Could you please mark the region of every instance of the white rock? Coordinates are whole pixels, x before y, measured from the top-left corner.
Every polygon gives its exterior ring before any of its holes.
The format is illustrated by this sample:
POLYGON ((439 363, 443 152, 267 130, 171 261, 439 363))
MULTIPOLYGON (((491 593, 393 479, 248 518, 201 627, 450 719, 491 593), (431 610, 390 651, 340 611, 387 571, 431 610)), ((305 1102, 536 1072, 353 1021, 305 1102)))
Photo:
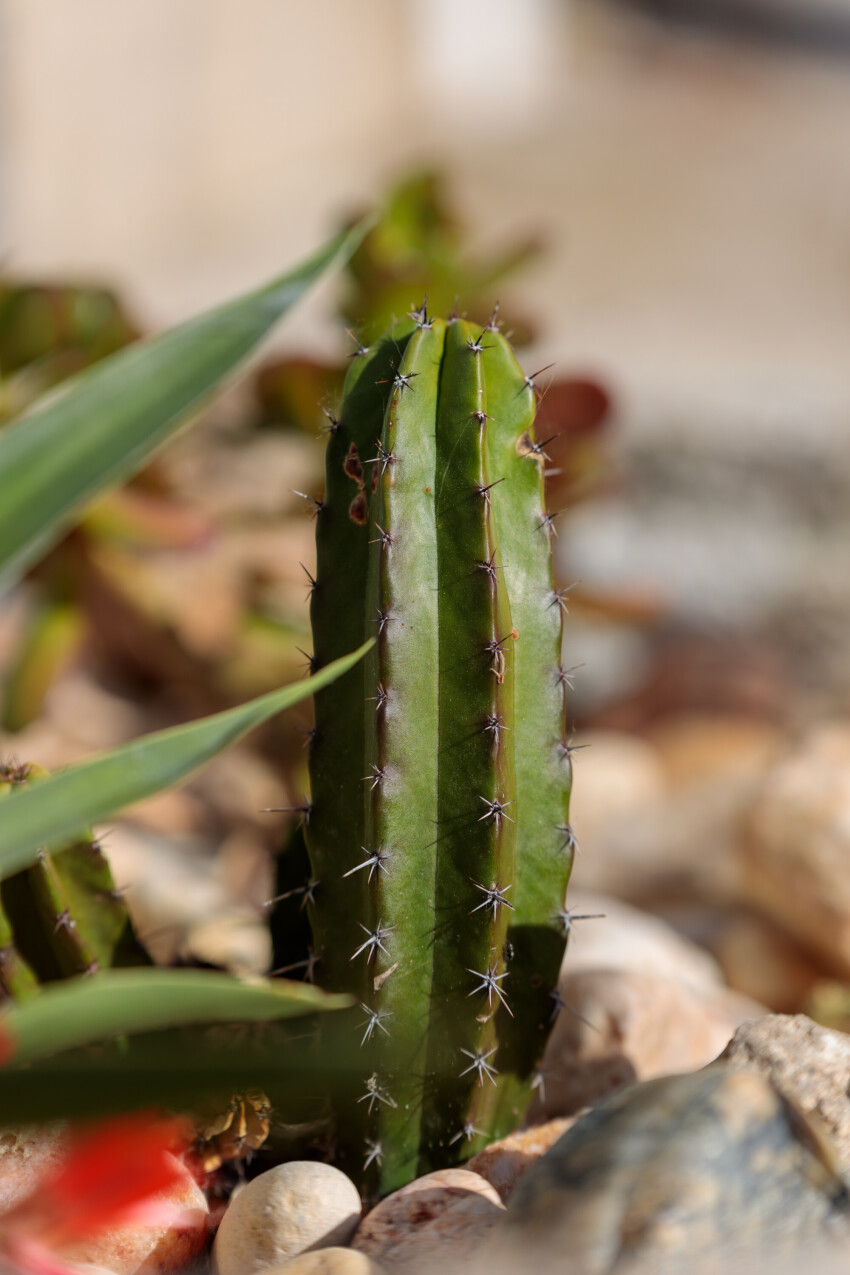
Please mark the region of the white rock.
POLYGON ((331 1166, 317 1162, 299 1161, 276 1166, 249 1182, 232 1200, 222 1219, 213 1249, 214 1264, 219 1275, 249 1275, 272 1268, 308 1250, 346 1245, 361 1219, 361 1204, 358 1192, 347 1176, 331 1166))

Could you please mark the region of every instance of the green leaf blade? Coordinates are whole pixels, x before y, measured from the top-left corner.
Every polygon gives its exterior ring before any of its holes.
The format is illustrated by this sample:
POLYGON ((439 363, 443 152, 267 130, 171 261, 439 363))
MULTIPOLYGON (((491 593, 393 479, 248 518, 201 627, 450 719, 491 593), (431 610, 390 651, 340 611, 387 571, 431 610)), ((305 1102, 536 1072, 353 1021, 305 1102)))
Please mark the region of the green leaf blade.
POLYGON ((0 589, 9 585, 73 524, 74 518, 94 495, 130 475, 205 401, 222 380, 239 367, 276 322, 336 259, 347 259, 359 243, 369 225, 363 223, 334 238, 307 261, 266 286, 150 340, 127 347, 69 381, 62 391, 39 402, 32 411, 0 433, 0 589))
POLYGON ((155 733, 40 780, 3 803, 0 819, 0 876, 7 876, 33 863, 39 850, 57 848, 79 833, 134 802, 177 783, 265 720, 332 682, 353 667, 374 643, 372 638, 355 651, 335 661, 307 679, 269 693, 246 704, 191 723, 155 733))
POLYGON ((118 1035, 138 1033, 191 1024, 270 1021, 349 1007, 353 998, 325 994, 307 984, 281 980, 246 983, 225 974, 199 970, 135 969, 103 971, 91 976, 49 986, 27 1002, 15 1006, 0 1015, 0 1031, 9 1036, 14 1046, 13 1065, 22 1065, 118 1035))

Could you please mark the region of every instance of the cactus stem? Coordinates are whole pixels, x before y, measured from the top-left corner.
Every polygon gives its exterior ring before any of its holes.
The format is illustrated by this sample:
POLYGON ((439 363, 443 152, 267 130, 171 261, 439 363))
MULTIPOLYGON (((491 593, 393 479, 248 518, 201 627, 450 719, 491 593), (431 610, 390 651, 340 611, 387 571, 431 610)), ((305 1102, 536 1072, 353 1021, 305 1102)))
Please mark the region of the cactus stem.
POLYGON ((408 316, 417 326, 421 330, 431 330, 433 325, 433 319, 428 315, 427 308, 427 295, 426 295, 419 310, 414 310, 410 312, 408 316))
POLYGON ((385 448, 380 440, 376 440, 376 444, 378 449, 378 456, 369 459, 366 463, 376 463, 381 465, 381 477, 385 474, 387 467, 397 462, 398 458, 392 451, 385 448))
POLYGON ((448 1146, 451 1146, 463 1139, 467 1141, 471 1141, 477 1136, 482 1136, 483 1131, 478 1129, 471 1121, 465 1121, 461 1129, 449 1140, 448 1146))
POLYGON ((367 1153, 364 1162, 364 1172, 373 1163, 381 1164, 383 1157, 382 1145, 380 1141, 372 1140, 367 1139, 365 1143, 367 1149, 367 1153))
POLYGON ((483 1084, 485 1075, 495 1086, 498 1073, 489 1063, 489 1059, 498 1049, 494 1046, 489 1051, 471 1051, 461 1048, 461 1052, 472 1060, 469 1066, 458 1075, 462 1077, 473 1071, 477 1072, 479 1086, 483 1084))
POLYGON ((348 960, 353 960, 361 953, 367 950, 367 963, 371 962, 377 950, 382 950, 385 954, 389 954, 382 941, 393 931, 394 927, 383 927, 381 920, 374 931, 370 930, 360 922, 359 927, 367 934, 367 938, 348 960))
POLYGON ((389 698, 389 694, 381 682, 377 682, 377 695, 366 697, 367 701, 376 701, 376 712, 385 706, 389 698))
POLYGON ((482 731, 492 734, 495 739, 498 739, 501 731, 513 729, 504 724, 501 714, 491 713, 485 719, 482 731))
POLYGON ((376 1027, 389 1038, 389 1031, 383 1024, 383 1020, 392 1016, 391 1011, 377 1011, 365 1005, 360 1005, 367 1016, 364 1033, 361 1042, 361 1048, 370 1039, 376 1027))
POLYGON ((377 608, 377 618, 371 622, 378 624, 378 633, 383 633, 385 626, 395 618, 390 614, 388 609, 377 608))
POLYGON ((380 1089, 377 1074, 373 1072, 366 1082, 366 1093, 357 1100, 358 1104, 365 1101, 369 1102, 368 1112, 371 1114, 376 1101, 393 1108, 397 1107, 396 1103, 387 1093, 380 1089))
POLYGON ((573 827, 566 823, 561 825, 557 825, 556 830, 565 838, 561 849, 578 852, 578 844, 573 827))
POLYGON ((306 663, 306 667, 310 675, 312 675, 318 670, 318 662, 316 656, 308 653, 299 647, 295 648, 305 657, 306 663))
POLYGON ((557 605, 561 607, 564 613, 568 613, 567 596, 576 586, 579 583, 576 581, 562 589, 553 589, 551 593, 547 609, 557 605))
POLYGON ((323 500, 319 500, 305 493, 295 489, 289 489, 292 493, 309 502, 313 507, 313 516, 315 517, 321 512, 327 509, 327 503, 323 500))
POLYGON ((509 910, 514 910, 514 905, 505 898, 506 892, 512 888, 512 883, 500 888, 495 881, 489 888, 473 880, 472 884, 485 894, 485 899, 470 911, 470 915, 483 908, 491 907, 494 921, 498 919, 499 911, 502 906, 506 906, 509 910))
POLYGON ((536 378, 546 371, 555 366, 554 362, 539 369, 534 373, 525 375, 523 379, 523 385, 520 391, 525 388, 535 391, 535 384, 536 378))
POLYGON ((385 865, 386 861, 393 856, 380 847, 370 854, 366 847, 361 845, 361 849, 367 854, 367 858, 343 874, 343 878, 347 878, 362 869, 368 867, 370 868, 368 880, 371 881, 376 870, 387 872, 388 870, 385 865))
POLYGON ((363 782, 367 782, 371 781, 370 788, 372 792, 386 777, 386 771, 375 763, 371 763, 371 774, 363 777, 363 782))
POLYGON ((295 813, 300 815, 300 821, 304 824, 309 824, 311 815, 314 808, 313 804, 309 799, 305 798, 304 802, 300 806, 267 808, 262 808, 260 813, 295 813))
POLYGON ((485 803, 488 807, 484 814, 479 818, 479 822, 492 818, 497 827, 501 827, 501 821, 504 819, 512 823, 516 822, 506 813, 506 807, 513 803, 512 799, 505 801, 497 798, 492 801, 485 797, 481 796, 478 798, 485 803))
POLYGON ((299 563, 306 575, 309 587, 307 597, 311 598, 317 586, 317 582, 312 574, 303 563, 299 563))
POLYGON ((382 550, 386 549, 393 544, 393 535, 376 523, 376 527, 379 533, 378 537, 368 542, 371 544, 379 543, 382 550))
POLYGON ((558 435, 552 435, 541 441, 534 441, 527 435, 523 438, 524 448, 524 454, 528 457, 537 456, 551 462, 552 458, 544 450, 546 445, 555 439, 558 435))
POLYGON ((470 338, 467 342, 467 348, 473 353, 477 354, 482 352, 486 349, 493 348, 483 343, 483 338, 487 330, 485 327, 481 332, 477 338, 470 338))
POLYGON ((565 907, 555 914, 553 918, 559 922, 565 935, 569 935, 575 922, 582 921, 586 919, 604 919, 607 914, 577 914, 572 910, 565 907))
POLYGON ((487 561, 475 562, 476 569, 485 572, 491 580, 495 582, 497 578, 495 573, 499 570, 503 570, 502 566, 493 562, 496 555, 495 549, 487 561))
POLYGON ((290 972, 301 969, 305 969, 304 981, 312 984, 314 981, 314 974, 315 968, 320 962, 320 958, 314 955, 312 949, 308 947, 308 957, 270 972, 272 977, 283 975, 290 972))
POLYGON ((481 980, 480 984, 468 993, 468 998, 481 991, 486 991, 488 998, 488 1006, 491 1006, 494 994, 512 1017, 514 1013, 510 1010, 504 990, 499 986, 500 980, 505 979, 508 975, 507 971, 500 974, 496 973, 498 965, 490 965, 485 973, 466 967, 467 971, 476 978, 481 980))
POLYGON ((384 384, 390 381, 395 389, 402 393, 406 389, 411 389, 415 388, 411 384, 412 379, 421 374, 417 372, 400 373, 395 363, 391 362, 390 365, 394 374, 392 378, 386 378, 382 380, 376 381, 376 384, 384 384))
POLYGON ((598 1032, 599 1029, 571 1005, 564 1001, 558 988, 557 988, 549 994, 551 999, 555 1002, 551 1017, 553 1021, 562 1010, 566 1010, 590 1029, 598 1032))
POLYGON ((337 433, 342 427, 342 421, 337 418, 323 406, 319 404, 320 409, 323 414, 327 418, 328 424, 322 427, 322 433, 331 435, 337 433))
POLYGON ((351 358, 365 357, 369 352, 369 347, 365 346, 361 343, 350 329, 345 329, 346 333, 355 345, 355 350, 350 353, 348 357, 351 358))
POLYGON ((499 478, 486 485, 478 484, 474 485, 474 491, 482 498, 483 498, 488 509, 490 508, 490 492, 493 487, 504 481, 504 478, 499 478))
POLYGON ((316 878, 310 877, 307 883, 301 890, 302 898, 299 904, 299 910, 303 910, 306 904, 315 905, 315 891, 320 883, 316 878))

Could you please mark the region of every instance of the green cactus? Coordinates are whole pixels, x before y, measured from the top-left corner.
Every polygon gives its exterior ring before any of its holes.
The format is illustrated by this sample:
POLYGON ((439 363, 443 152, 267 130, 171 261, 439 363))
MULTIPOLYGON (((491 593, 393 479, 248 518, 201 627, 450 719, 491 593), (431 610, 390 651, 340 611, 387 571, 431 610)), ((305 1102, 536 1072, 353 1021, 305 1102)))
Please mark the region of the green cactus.
POLYGON ((570 920, 563 901, 574 848, 568 813, 572 752, 564 735, 566 674, 559 665, 564 594, 554 589, 551 555, 552 522, 543 497, 544 444, 533 440, 534 378, 524 376, 494 317, 484 330, 462 321, 430 319, 424 307, 352 360, 339 419, 330 421, 324 498, 315 502, 318 562, 311 600, 315 668, 377 633, 379 643, 361 664, 316 696, 316 721, 310 747, 311 799, 304 818, 311 874, 302 896, 312 924, 315 979, 324 988, 355 993, 361 1005, 363 1077, 336 1111, 340 1161, 382 1194, 423 1173, 457 1162, 515 1126, 535 1082, 539 1056, 560 1000, 553 999, 570 920))
MULTIPOLYGON (((148 964, 150 960, 135 935, 126 905, 98 843, 89 835, 52 854, 42 853, 33 865, 0 881, 0 988, 9 997, 21 1001, 36 992, 41 984, 105 968, 148 964)), ((47 772, 35 765, 4 764, 0 766, 0 800, 14 798, 14 791, 45 776, 47 772)))

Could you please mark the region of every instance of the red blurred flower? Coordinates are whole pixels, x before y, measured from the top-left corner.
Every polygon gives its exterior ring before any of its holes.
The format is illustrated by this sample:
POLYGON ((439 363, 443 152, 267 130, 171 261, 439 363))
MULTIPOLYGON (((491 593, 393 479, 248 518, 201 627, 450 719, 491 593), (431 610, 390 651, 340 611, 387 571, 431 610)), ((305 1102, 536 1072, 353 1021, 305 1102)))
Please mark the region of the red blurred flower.
POLYGON ((180 1224, 180 1209, 162 1199, 162 1193, 185 1179, 188 1171, 173 1153, 184 1149, 188 1139, 188 1128, 184 1121, 163 1118, 154 1113, 142 1112, 113 1118, 75 1135, 57 1168, 46 1174, 32 1193, 0 1217, 0 1254, 28 1275, 68 1275, 59 1253, 70 1244, 93 1237, 108 1228, 130 1222, 180 1224))

